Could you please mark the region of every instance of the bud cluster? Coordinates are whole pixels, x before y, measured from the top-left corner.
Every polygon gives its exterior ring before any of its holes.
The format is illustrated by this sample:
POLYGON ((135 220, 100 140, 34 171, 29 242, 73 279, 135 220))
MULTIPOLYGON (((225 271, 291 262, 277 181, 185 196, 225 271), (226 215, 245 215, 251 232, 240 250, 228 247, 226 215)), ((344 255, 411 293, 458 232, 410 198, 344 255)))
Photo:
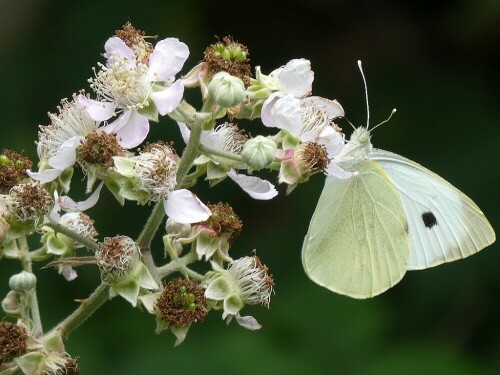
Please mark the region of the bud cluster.
POLYGON ((206 180, 211 188, 228 178, 253 199, 270 200, 279 194, 274 181, 286 185, 287 193, 316 173, 334 175, 345 171, 328 167, 341 151, 346 140, 334 121, 345 114, 337 101, 312 95, 313 72, 307 59, 294 59, 267 74, 250 64, 248 47, 227 36, 205 48, 202 61, 182 76, 190 52, 188 46, 177 38, 156 38, 127 23, 105 42, 101 61, 97 62, 88 81, 90 91, 80 90, 69 99, 62 99, 56 113, 49 113, 50 124, 38 127, 36 172, 31 161, 14 151, 4 150, 0 156, 0 258, 18 259, 26 270, 10 277, 10 290, 1 302, 4 312, 20 324, 0 322, 0 360, 8 363, 9 370, 35 374, 79 374, 78 357, 72 358, 65 350, 60 333, 67 335, 108 299, 119 297, 151 314, 156 320, 156 331, 169 330, 176 336, 176 346, 184 341, 190 327, 203 321, 210 311, 220 311, 227 324, 234 319, 240 326, 252 330, 261 328, 255 317, 240 315, 246 305, 258 305, 269 308, 275 280, 257 255, 232 258, 244 223, 227 202, 206 203, 190 190, 200 181, 206 180), (72 316, 44 334, 38 310, 36 262, 42 262, 46 268, 54 268, 68 281, 75 282, 77 266, 96 267, 101 273, 101 286, 78 306, 72 316), (123 233, 99 239, 90 210, 99 203, 102 190, 108 190, 121 206, 133 202, 155 207, 136 241, 123 233), (174 125, 152 125, 166 115, 176 122, 186 146, 174 144, 174 125), (199 88, 203 102, 198 109, 189 103, 185 90, 199 88), (74 185, 86 180, 85 199, 74 200, 74 185), (162 227, 164 249, 158 249, 153 237, 162 227), (161 225, 165 215, 169 218, 165 227, 161 225), (247 124, 260 119, 260 126, 247 124))

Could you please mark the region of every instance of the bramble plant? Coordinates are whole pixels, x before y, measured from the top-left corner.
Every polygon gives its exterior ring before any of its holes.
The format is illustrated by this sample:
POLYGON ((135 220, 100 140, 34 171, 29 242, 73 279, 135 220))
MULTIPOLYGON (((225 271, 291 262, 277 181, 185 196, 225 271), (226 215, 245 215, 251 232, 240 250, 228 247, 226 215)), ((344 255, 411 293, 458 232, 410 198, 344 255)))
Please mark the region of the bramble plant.
POLYGON ((169 329, 176 337, 175 346, 183 342, 191 325, 202 321, 210 311, 220 311, 227 324, 234 320, 242 327, 252 330, 261 328, 255 318, 240 314, 246 305, 269 306, 274 286, 272 275, 254 251, 239 260, 231 258, 230 248, 241 232, 242 222, 228 203, 205 204, 188 189, 204 178, 212 187, 228 177, 254 199, 269 200, 278 194, 273 184, 253 174, 261 170, 277 171, 279 183, 287 185, 286 194, 318 172, 347 178, 350 174, 329 162, 344 148, 344 136, 333 120, 345 114, 337 101, 311 95, 314 74, 307 59, 295 59, 266 75, 257 66, 253 77, 247 47, 228 36, 209 46, 202 61, 183 76, 179 75, 189 54, 188 46, 174 37, 156 41, 128 23, 105 42, 104 63, 98 63, 89 82, 92 95, 83 90, 62 101, 56 113, 49 113, 50 125, 40 126, 37 142, 38 168, 34 168, 31 161, 15 151, 4 150, 0 157, 0 258, 19 260, 24 270, 9 279, 10 290, 1 303, 4 312, 18 323, 0 322, 0 357, 2 374, 78 374, 78 360, 66 352, 63 341, 109 299, 118 296, 153 316, 157 324, 156 332, 169 329), (69 281, 77 277, 76 266, 95 265, 100 270, 101 282, 88 298, 80 301, 78 308, 49 331, 43 331, 37 299, 34 263, 53 268, 69 281), (150 216, 137 240, 121 235, 100 239, 91 218, 83 212, 97 204, 102 187, 107 188, 122 206, 128 200, 153 207, 150 216), (151 122, 158 122, 159 116, 168 116, 177 123, 186 144, 182 151, 169 140, 146 141, 151 122), (250 136, 237 126, 237 119, 260 120, 265 127, 278 129, 273 136, 250 136), (75 167, 81 168, 86 179, 87 200, 75 201, 69 194, 75 167), (152 255, 151 241, 161 227, 165 264, 155 265, 152 255), (202 107, 197 110, 184 99, 184 91, 190 88, 201 89, 202 107), (194 262, 206 262, 211 269, 203 275, 190 268, 194 262), (42 246, 30 250, 28 239, 37 235, 42 246))

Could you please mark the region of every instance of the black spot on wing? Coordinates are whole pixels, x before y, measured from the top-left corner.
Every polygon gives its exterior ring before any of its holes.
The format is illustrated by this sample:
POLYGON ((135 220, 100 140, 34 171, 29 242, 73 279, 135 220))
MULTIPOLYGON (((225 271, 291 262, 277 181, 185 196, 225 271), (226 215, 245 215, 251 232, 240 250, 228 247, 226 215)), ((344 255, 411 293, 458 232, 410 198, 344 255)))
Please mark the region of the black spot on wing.
POLYGON ((431 229, 433 226, 438 225, 437 220, 433 213, 429 211, 428 212, 424 212, 421 216, 424 224, 427 228, 431 229))

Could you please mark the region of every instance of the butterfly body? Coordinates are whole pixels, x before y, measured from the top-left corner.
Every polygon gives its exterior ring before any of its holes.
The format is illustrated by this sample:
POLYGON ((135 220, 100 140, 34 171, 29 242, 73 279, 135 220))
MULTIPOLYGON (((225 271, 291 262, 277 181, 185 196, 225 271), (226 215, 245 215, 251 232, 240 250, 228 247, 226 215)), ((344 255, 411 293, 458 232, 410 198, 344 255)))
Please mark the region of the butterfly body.
POLYGON ((333 162, 354 175, 348 179, 342 179, 332 176, 327 177, 324 188, 311 221, 302 249, 302 262, 307 275, 315 282, 335 292, 357 298, 367 298, 380 294, 400 281, 407 270, 422 269, 464 258, 477 252, 495 241, 495 233, 482 212, 471 199, 440 177, 417 163, 393 153, 373 148, 370 140, 371 134, 367 128, 361 127, 354 131, 349 142, 333 162))

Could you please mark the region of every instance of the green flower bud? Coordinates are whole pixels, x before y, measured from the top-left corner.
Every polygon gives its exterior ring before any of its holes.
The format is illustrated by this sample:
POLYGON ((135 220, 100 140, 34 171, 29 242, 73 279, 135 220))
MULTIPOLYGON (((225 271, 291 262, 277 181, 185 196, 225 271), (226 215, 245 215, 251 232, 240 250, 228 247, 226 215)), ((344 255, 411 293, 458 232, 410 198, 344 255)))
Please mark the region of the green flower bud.
POLYGON ((23 271, 10 277, 9 282, 9 287, 14 291, 18 292, 27 291, 33 289, 36 285, 36 276, 32 273, 23 271))
POLYGON ((208 86, 208 90, 210 95, 216 103, 223 107, 228 108, 238 105, 243 101, 245 94, 245 87, 242 80, 233 76, 226 72, 218 72, 213 78, 208 86))
POLYGON ((275 142, 268 138, 259 135, 256 137, 249 140, 244 144, 241 156, 246 164, 252 168, 258 170, 263 168, 269 165, 274 160, 277 147, 275 142))

